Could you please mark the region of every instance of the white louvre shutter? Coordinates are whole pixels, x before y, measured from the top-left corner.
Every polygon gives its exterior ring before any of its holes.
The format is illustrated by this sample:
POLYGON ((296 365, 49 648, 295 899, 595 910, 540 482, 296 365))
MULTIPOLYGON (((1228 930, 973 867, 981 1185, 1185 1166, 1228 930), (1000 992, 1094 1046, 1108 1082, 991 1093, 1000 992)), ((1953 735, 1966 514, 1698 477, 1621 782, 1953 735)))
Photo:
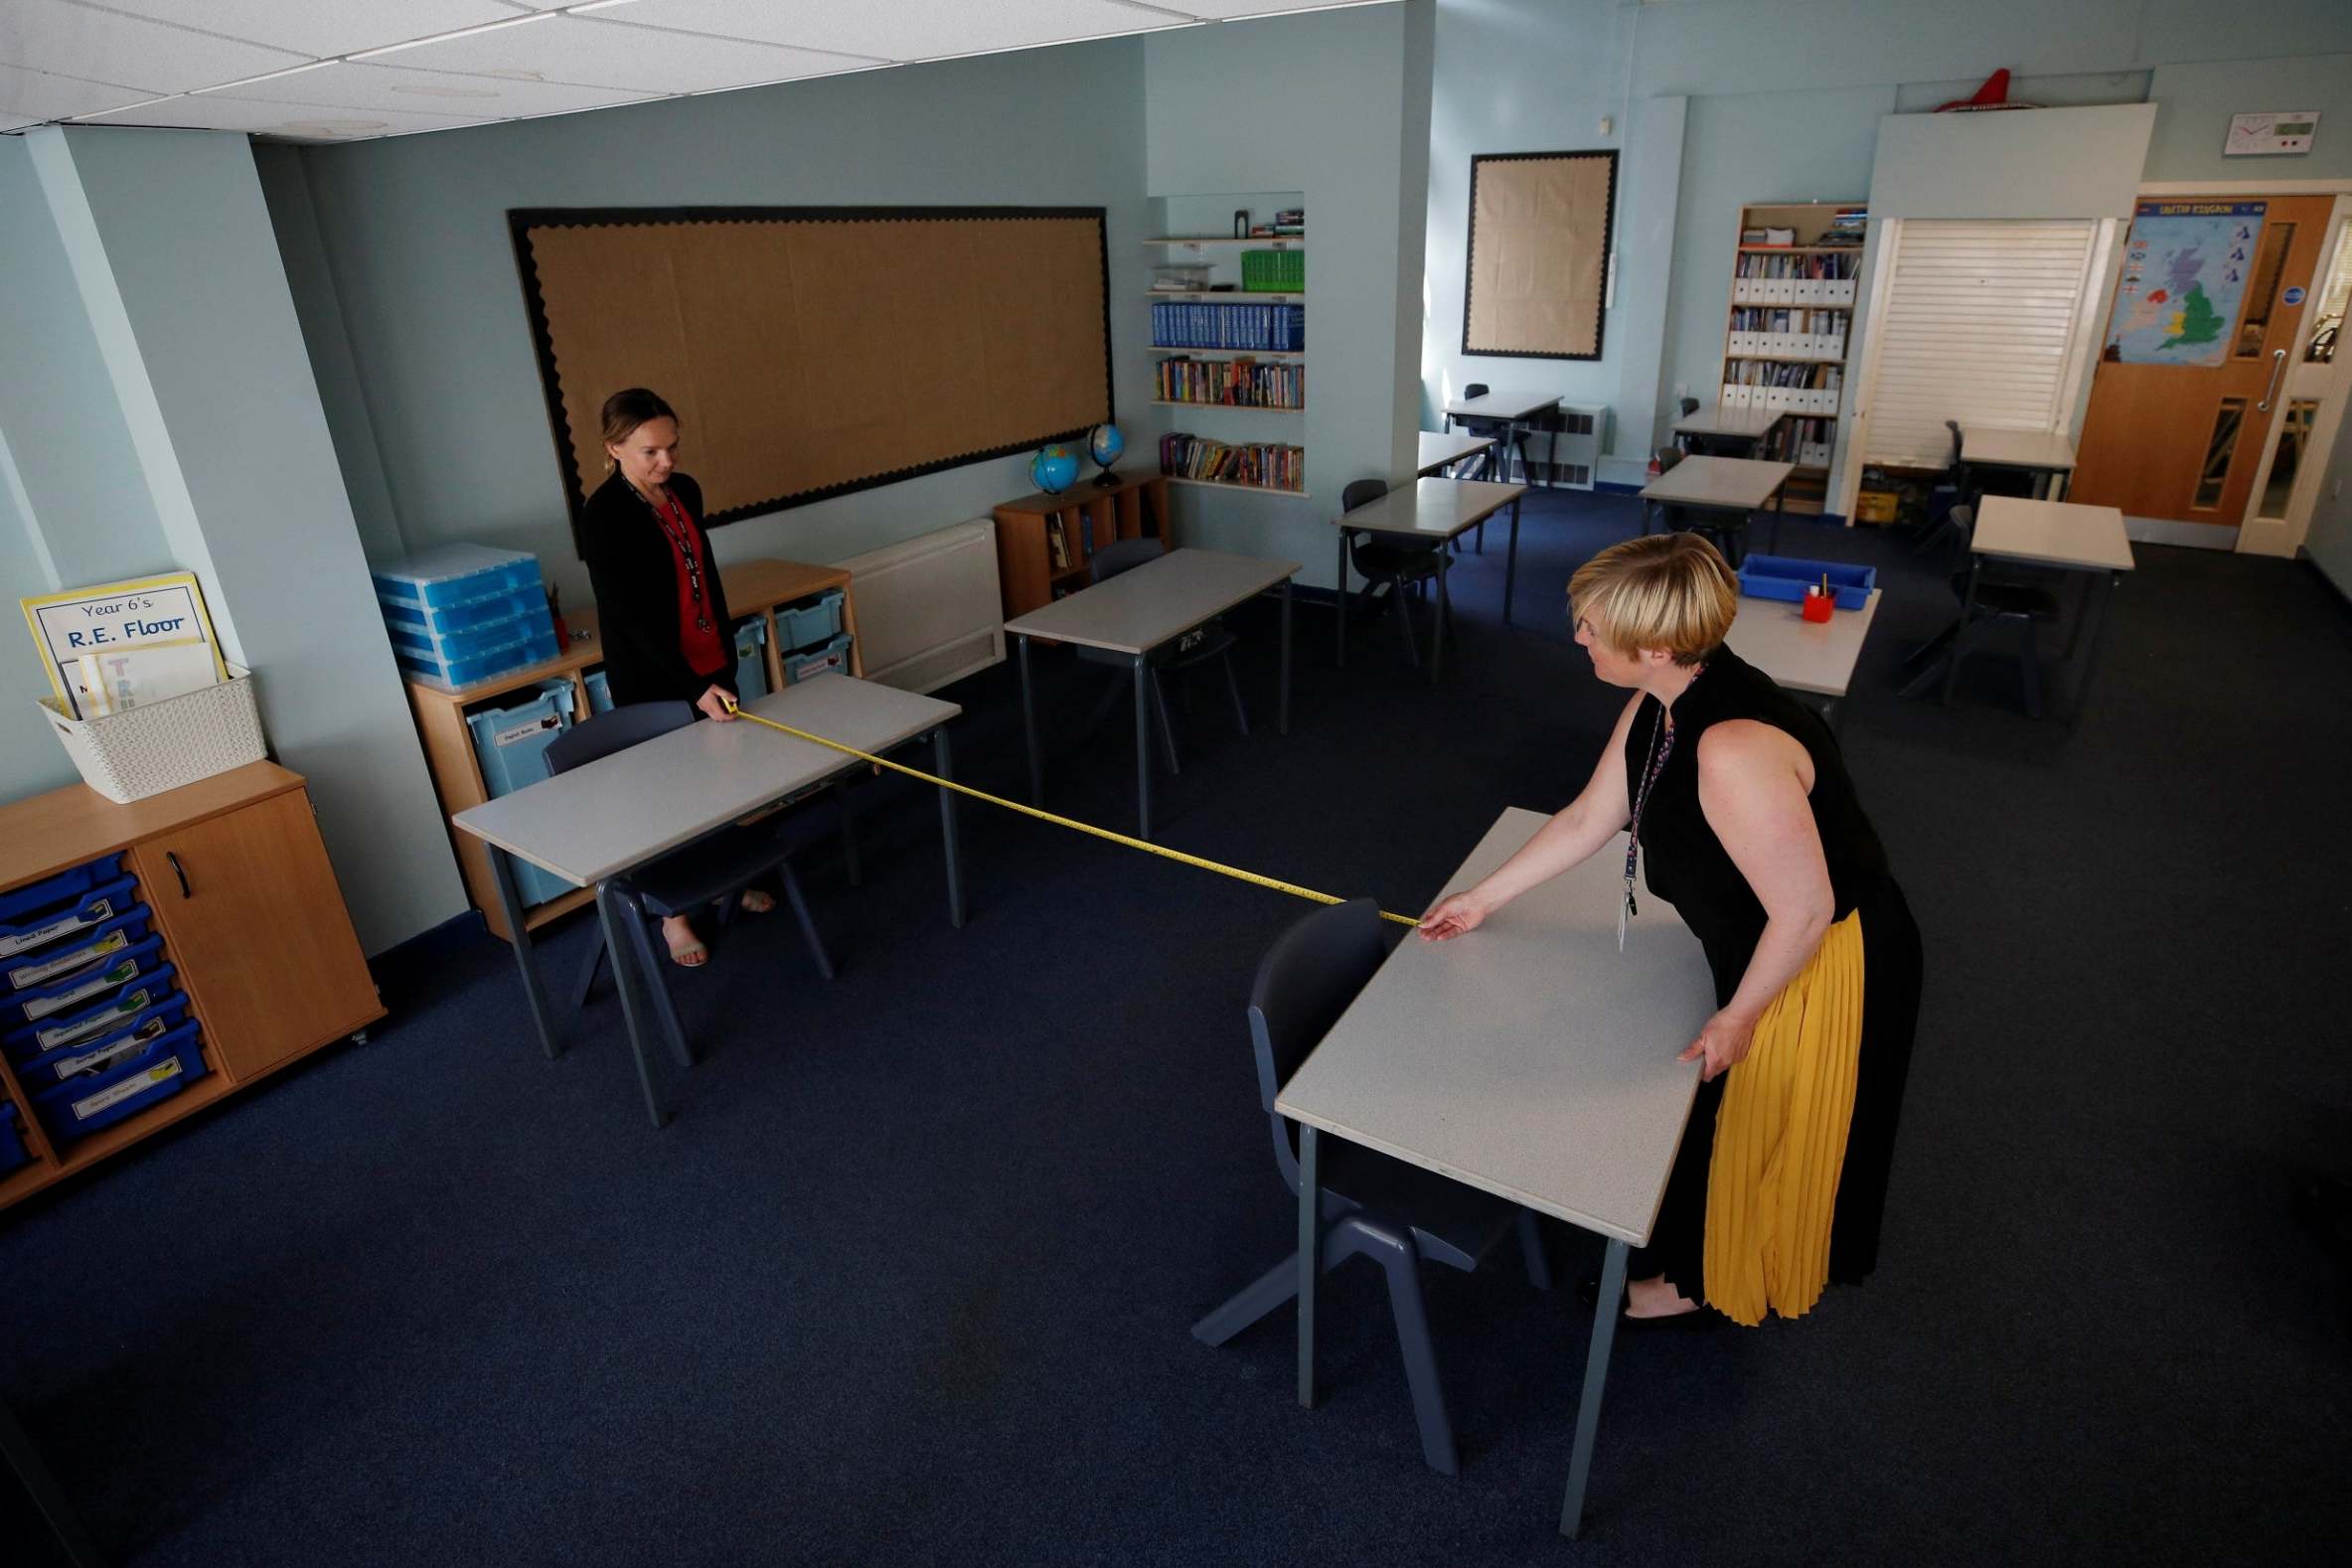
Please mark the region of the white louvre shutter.
POLYGON ((1877 323, 1864 459, 1904 466, 1943 467, 1952 456, 1948 421, 2046 431, 2062 424, 2067 376, 2095 246, 2096 222, 1909 221, 1902 224, 1883 318, 1877 323))

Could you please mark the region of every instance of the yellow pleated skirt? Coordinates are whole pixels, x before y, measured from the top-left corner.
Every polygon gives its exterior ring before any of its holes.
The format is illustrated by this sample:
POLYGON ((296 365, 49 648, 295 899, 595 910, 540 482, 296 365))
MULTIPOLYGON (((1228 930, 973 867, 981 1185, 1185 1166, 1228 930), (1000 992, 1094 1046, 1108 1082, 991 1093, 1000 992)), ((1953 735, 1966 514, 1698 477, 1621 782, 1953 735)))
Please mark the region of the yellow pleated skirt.
POLYGON ((1768 1308, 1787 1318, 1801 1317, 1818 1301, 1827 1281, 1831 1223, 1855 1096, 1864 987, 1864 955, 1860 912, 1832 925, 1809 963, 1769 1006, 1758 1023, 1749 1054, 1729 1072, 1715 1127, 1703 1231, 1706 1302, 1742 1326, 1759 1326, 1768 1308))

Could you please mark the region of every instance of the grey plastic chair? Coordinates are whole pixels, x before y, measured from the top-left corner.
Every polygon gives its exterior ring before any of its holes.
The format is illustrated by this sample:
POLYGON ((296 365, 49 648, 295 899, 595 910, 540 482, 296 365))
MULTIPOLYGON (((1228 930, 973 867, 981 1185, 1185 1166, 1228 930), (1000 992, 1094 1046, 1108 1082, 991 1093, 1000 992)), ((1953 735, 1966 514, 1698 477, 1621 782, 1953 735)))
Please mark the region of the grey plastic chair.
MULTIPOLYGON (((1391 592, 1382 607, 1396 611, 1408 667, 1419 669, 1417 645, 1406 600, 1406 589, 1418 591, 1434 579, 1441 597, 1447 593, 1446 573, 1452 563, 1439 542, 1393 540, 1373 535, 1349 535, 1349 561, 1374 592, 1385 584, 1391 592)), ((1390 488, 1384 479, 1370 478, 1353 481, 1342 488, 1341 513, 1351 512, 1385 496, 1390 488)))
MULTIPOLYGON (((1552 1288, 1533 1214, 1522 1207, 1341 1139, 1333 1137, 1322 1145, 1318 1210, 1325 1228, 1321 1248, 1325 1272, 1359 1254, 1376 1260, 1384 1274, 1425 1460, 1439 1474, 1456 1474, 1457 1454, 1427 1321, 1419 1264, 1426 1259, 1468 1272, 1515 1229, 1530 1279, 1539 1291, 1552 1288)), ((1279 1089, 1327 1033, 1385 958, 1389 947, 1375 902, 1365 897, 1323 909, 1297 922, 1275 942, 1258 969, 1247 1012, 1262 1105, 1269 1118, 1278 1170, 1295 1197, 1300 1180, 1294 1125, 1273 1110, 1279 1089)), ((1296 1252, 1193 1326, 1192 1334, 1206 1345, 1220 1345, 1297 1295, 1299 1263, 1296 1252)))
MULTIPOLYGON (((735 824, 626 873, 614 889, 632 917, 626 923, 633 957, 644 975, 673 1057, 684 1067, 695 1064, 670 993, 667 953, 657 951, 647 927, 658 918, 699 913, 720 900, 720 925, 732 922, 739 893, 758 878, 775 871, 818 971, 827 981, 835 977, 834 963, 814 923, 790 859, 810 838, 807 815, 786 810, 747 826, 735 824)), ((544 754, 550 774, 560 774, 697 721, 695 707, 683 702, 628 705, 591 717, 553 741, 544 754)), ((572 992, 575 1016, 586 1007, 599 972, 611 956, 599 929, 572 992)), ((854 837, 846 794, 837 791, 846 856, 857 878, 854 837)))
MULTIPOLYGON (((1180 759, 1166 695, 1165 676, 1183 673, 1213 661, 1220 664, 1240 735, 1250 734, 1248 716, 1230 655, 1238 640, 1219 620, 1199 629, 1199 640, 1186 646, 1180 642, 1157 651, 1147 658, 1152 696, 1170 773, 1180 774, 1180 759)), ((1090 558, 1093 584, 1099 584, 1165 555, 1161 542, 1153 537, 1113 542, 1095 550, 1090 558)), ((1132 667, 1127 655, 1075 645, 1076 656, 1083 662, 1117 665, 1124 672, 1132 667)), ((1112 704, 1128 690, 1125 677, 1109 686, 1086 724, 1089 730, 1109 713, 1112 704)))
MULTIPOLYGON (((1968 567, 1955 572, 1949 580, 1954 594, 1966 608, 1964 621, 1958 621, 1905 657, 1905 668, 1916 668, 1931 661, 1975 627, 2011 626, 2015 629, 2023 701, 2029 717, 2042 717, 2037 625, 2057 621, 2061 609, 2056 595, 2045 585, 1998 574, 1979 564, 1971 598, 1968 567)), ((1972 535, 1974 508, 1956 504, 1946 518, 1957 533, 1963 552, 1972 535)), ((1933 666, 1901 690, 1904 697, 1921 696, 1937 677, 1933 666)))

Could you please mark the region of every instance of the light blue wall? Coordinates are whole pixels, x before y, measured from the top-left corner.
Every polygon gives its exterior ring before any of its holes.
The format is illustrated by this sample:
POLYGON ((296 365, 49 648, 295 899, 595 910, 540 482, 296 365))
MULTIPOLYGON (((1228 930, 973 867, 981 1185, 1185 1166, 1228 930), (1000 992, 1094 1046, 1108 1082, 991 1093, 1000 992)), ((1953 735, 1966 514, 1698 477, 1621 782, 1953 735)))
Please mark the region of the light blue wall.
MULTIPOLYGON (((1107 208, 1117 406, 1131 424, 1150 394, 1145 371, 1143 47, 1135 39, 1009 54, 573 115, 302 151, 305 181, 270 180, 279 229, 307 250, 299 199, 306 188, 324 271, 299 258, 290 265, 315 363, 348 356, 354 395, 330 394, 327 408, 346 474, 382 472, 397 538, 411 550, 458 539, 533 550, 571 604, 590 597, 570 541, 564 498, 507 226, 507 210, 526 207, 730 205, 1069 205, 1107 208)), ((762 555, 829 561, 986 513, 994 503, 1033 490, 1019 457, 987 461, 723 527, 714 538, 722 561, 762 555)), ((693 471, 693 431, 683 461, 693 471)))
POLYGON ((2338 436, 2331 465, 2323 477, 2304 547, 2310 556, 2347 597, 2352 597, 2352 437, 2338 436))

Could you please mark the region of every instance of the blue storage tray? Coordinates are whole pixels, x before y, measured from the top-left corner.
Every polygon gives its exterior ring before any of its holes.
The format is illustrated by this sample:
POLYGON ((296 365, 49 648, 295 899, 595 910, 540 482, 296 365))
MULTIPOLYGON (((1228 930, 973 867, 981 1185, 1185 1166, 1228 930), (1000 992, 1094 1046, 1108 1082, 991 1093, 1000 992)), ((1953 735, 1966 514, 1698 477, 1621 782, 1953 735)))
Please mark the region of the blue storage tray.
POLYGON ((30 1157, 16 1123, 14 1106, 5 1099, 0 1099, 0 1174, 6 1174, 27 1163, 30 1157))
POLYGON ((73 1079, 33 1094, 35 1109, 59 1146, 67 1145, 124 1119, 176 1093, 210 1073, 201 1053, 199 1024, 190 1021, 148 1043, 140 1052, 94 1077, 73 1079))
POLYGON ((135 979, 141 970, 160 961, 161 938, 151 937, 102 959, 85 970, 60 979, 52 985, 16 992, 0 1004, 0 1026, 37 1025, 48 1019, 78 1010, 86 1002, 135 979))
POLYGON ((1775 600, 1802 601, 1808 586, 1817 586, 1826 574, 1838 610, 1862 609, 1875 585, 1876 568, 1791 557, 1751 554, 1745 557, 1738 572, 1743 595, 1775 600))
POLYGON ((113 880, 120 875, 119 855, 109 855, 75 868, 0 894, 0 926, 25 922, 35 911, 76 898, 89 889, 113 880))
POLYGON ((588 673, 584 679, 591 716, 611 710, 614 706, 610 694, 608 677, 601 667, 588 673))
POLYGON ((0 995, 17 993, 50 984, 111 954, 125 950, 147 937, 151 911, 141 902, 115 916, 78 934, 74 940, 50 945, 18 956, 8 962, 0 973, 5 982, 0 995))
POLYGON ((551 650, 555 644, 552 616, 543 601, 514 614, 455 631, 441 632, 387 622, 387 634, 396 653, 403 653, 447 666, 521 643, 533 643, 551 650))
POLYGON ((767 633, 765 619, 756 617, 738 623, 732 632, 736 659, 735 672, 738 702, 745 703, 768 694, 765 654, 767 633))
POLYGON ((796 685, 818 676, 835 673, 848 674, 850 669, 850 649, 853 638, 848 634, 841 634, 824 647, 786 656, 783 662, 786 685, 796 685))
POLYGON ((19 921, 0 925, 0 960, 12 959, 71 936, 122 913, 130 905, 136 878, 122 876, 68 894, 69 902, 52 902, 42 907, 28 906, 19 921))
POLYGON ((446 663, 395 645, 392 649, 397 663, 429 682, 454 692, 552 659, 559 653, 554 643, 550 620, 531 638, 446 663))
POLYGON ((130 1025, 137 1016, 154 1007, 166 1004, 176 991, 176 969, 167 962, 133 978, 109 994, 98 997, 79 1009, 44 1018, 0 1036, 0 1045, 15 1062, 36 1059, 47 1051, 93 1042, 130 1025))
POLYGON ((545 610, 548 606, 544 590, 529 587, 498 591, 468 602, 437 608, 379 600, 388 628, 423 635, 447 636, 524 615, 535 609, 545 610))
POLYGON ((46 1051, 17 1066, 18 1078, 30 1093, 71 1078, 91 1076, 121 1064, 134 1050, 187 1021, 189 1003, 184 993, 174 990, 161 1002, 133 1013, 121 1027, 109 1028, 98 1037, 46 1051))
POLYGON ((457 543, 373 570, 372 575, 379 600, 387 605, 442 610, 499 595, 529 589, 545 593, 538 559, 532 553, 457 543))
POLYGON ((804 650, 833 639, 842 630, 844 591, 836 587, 811 600, 776 608, 775 615, 780 647, 787 650, 804 650))

